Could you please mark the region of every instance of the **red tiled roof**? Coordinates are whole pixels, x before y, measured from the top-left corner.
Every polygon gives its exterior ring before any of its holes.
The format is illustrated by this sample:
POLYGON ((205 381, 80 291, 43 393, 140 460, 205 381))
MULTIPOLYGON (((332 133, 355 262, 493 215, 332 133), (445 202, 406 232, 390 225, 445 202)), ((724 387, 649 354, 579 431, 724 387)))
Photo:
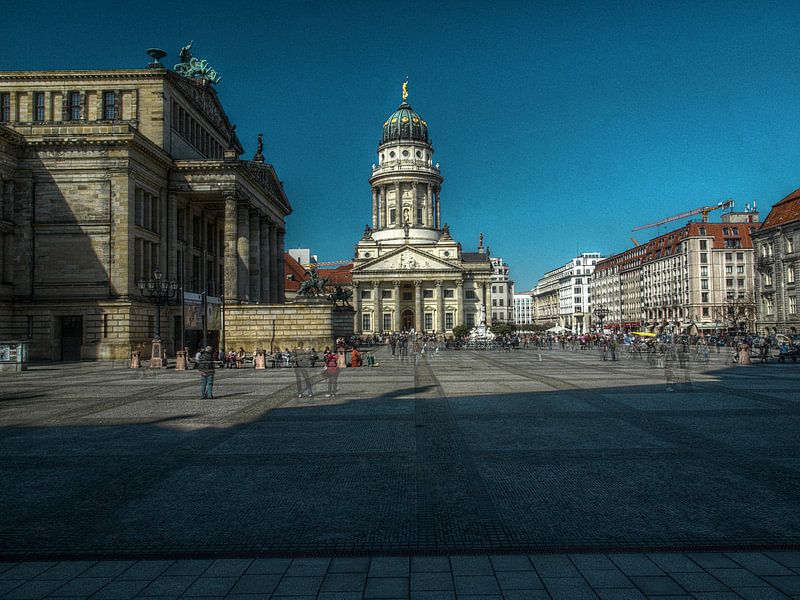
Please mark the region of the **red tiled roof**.
POLYGON ((331 284, 348 285, 352 285, 352 273, 353 263, 348 263, 348 264, 340 266, 334 269, 318 269, 319 276, 322 277, 329 278, 331 284))
POLYGON ((730 250, 753 249, 752 239, 750 235, 750 228, 755 225, 747 223, 712 223, 692 222, 681 228, 652 239, 645 245, 646 253, 643 259, 644 264, 666 256, 675 255, 678 244, 689 237, 705 236, 713 238, 710 250, 725 249, 725 239, 740 239, 742 248, 730 248, 730 250), (706 231, 703 235, 700 231, 701 227, 706 231), (738 231, 738 235, 733 234, 734 228, 738 231), (723 232, 728 229, 728 236, 723 232))
POLYGON ((762 230, 800 220, 800 187, 789 195, 774 205, 773 206, 760 228, 762 230))
POLYGON ((297 292, 302 282, 306 279, 304 267, 288 253, 284 253, 284 262, 286 278, 284 282, 286 292, 297 292), (287 277, 291 274, 292 278, 287 277))

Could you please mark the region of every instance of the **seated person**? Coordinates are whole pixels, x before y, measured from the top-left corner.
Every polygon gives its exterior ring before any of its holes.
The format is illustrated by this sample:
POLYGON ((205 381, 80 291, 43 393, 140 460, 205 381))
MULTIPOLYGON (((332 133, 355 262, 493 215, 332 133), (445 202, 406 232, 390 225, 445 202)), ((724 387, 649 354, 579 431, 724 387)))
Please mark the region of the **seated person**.
POLYGON ((277 368, 281 366, 282 357, 282 353, 278 350, 276 350, 273 356, 273 368, 277 368))
POLYGON ((236 364, 237 368, 242 368, 246 354, 246 353, 243 347, 240 347, 239 351, 236 354, 236 364))

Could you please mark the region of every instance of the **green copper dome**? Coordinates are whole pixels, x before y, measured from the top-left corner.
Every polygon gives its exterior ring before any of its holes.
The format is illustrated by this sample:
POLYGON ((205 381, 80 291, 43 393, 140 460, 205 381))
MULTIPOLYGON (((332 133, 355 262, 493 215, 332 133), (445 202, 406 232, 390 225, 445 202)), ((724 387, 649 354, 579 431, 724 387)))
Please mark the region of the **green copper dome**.
POLYGON ((414 140, 429 143, 427 124, 412 108, 405 100, 398 108, 384 123, 381 144, 397 140, 414 140))

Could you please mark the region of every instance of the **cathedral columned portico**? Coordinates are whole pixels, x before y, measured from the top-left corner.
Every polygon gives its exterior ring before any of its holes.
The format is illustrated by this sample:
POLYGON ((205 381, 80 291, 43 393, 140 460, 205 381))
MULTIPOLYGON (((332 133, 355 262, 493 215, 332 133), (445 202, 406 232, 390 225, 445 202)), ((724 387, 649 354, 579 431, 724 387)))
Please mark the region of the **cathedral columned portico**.
POLYGON ((372 190, 372 226, 367 226, 357 248, 352 271, 356 314, 355 330, 360 333, 411 331, 442 334, 451 333, 456 325, 476 326, 486 319, 486 285, 492 274, 488 253, 480 242, 478 252, 463 252, 460 244, 451 237, 448 226, 441 222, 441 187, 443 182, 438 163, 434 163, 427 123, 408 104, 407 88, 404 83, 402 103, 384 123, 378 150, 378 164, 373 166, 370 182, 372 190))

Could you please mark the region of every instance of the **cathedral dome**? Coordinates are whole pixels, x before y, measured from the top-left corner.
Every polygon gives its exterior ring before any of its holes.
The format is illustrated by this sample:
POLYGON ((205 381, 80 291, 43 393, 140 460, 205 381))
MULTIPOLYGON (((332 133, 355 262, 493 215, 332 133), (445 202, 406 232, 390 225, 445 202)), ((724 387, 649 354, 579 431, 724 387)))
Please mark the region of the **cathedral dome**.
POLYGON ((390 115, 383 125, 383 131, 381 139, 381 144, 398 140, 414 140, 429 143, 427 124, 412 108, 408 103, 404 100, 393 114, 390 115))

